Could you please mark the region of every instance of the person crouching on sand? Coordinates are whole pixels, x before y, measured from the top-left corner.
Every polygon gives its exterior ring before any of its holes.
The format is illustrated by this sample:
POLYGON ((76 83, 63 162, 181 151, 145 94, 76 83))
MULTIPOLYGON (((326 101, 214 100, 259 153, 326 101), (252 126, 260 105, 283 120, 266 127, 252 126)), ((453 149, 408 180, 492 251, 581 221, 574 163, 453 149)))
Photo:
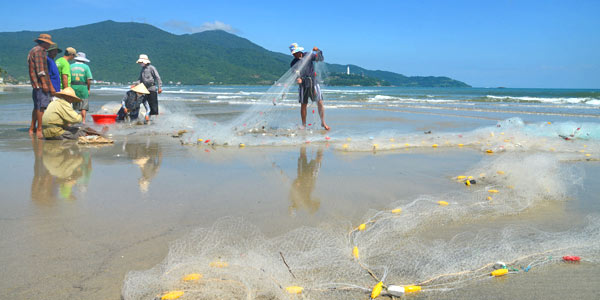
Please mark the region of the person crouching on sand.
POLYGON ((73 124, 80 123, 82 119, 81 115, 72 108, 72 103, 77 103, 83 101, 77 97, 74 90, 70 87, 67 87, 62 90, 54 94, 55 100, 50 103, 44 113, 42 119, 43 135, 45 139, 54 140, 64 140, 62 139, 77 140, 80 136, 95 135, 101 135, 90 128, 80 128, 71 125, 73 124))
POLYGON ((148 102, 146 98, 150 93, 143 83, 139 83, 139 84, 133 87, 127 92, 125 96, 122 100, 122 105, 121 109, 117 112, 117 121, 122 121, 129 117, 129 120, 135 120, 139 117, 140 105, 143 104, 146 110, 145 119, 147 123, 149 120, 149 116, 150 110, 148 102))
POLYGON ((296 64, 296 73, 298 77, 296 80, 299 85, 299 101, 301 104, 301 112, 302 128, 306 128, 306 121, 308 98, 310 97, 313 102, 317 101, 318 110, 321 121, 321 126, 328 131, 331 128, 325 123, 324 112, 323 99, 319 84, 316 80, 316 75, 313 63, 315 61, 324 61, 322 51, 315 47, 311 53, 301 51, 305 50, 296 43, 292 43, 289 48, 294 58, 290 64, 293 69, 296 64), (310 60, 307 62, 303 62, 306 60, 310 60))

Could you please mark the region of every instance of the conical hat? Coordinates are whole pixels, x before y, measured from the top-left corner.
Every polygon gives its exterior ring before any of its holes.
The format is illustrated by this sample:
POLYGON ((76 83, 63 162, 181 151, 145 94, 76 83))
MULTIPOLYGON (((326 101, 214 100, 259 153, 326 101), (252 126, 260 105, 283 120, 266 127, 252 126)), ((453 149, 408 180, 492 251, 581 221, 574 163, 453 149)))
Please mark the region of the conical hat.
POLYGON ((82 100, 76 96, 75 91, 70 87, 66 87, 68 88, 65 88, 59 92, 55 93, 55 96, 59 98, 61 98, 68 101, 72 103, 77 102, 81 102, 82 100))
POLYGON ((141 83, 131 88, 132 91, 143 94, 150 94, 150 93, 143 83, 141 83))

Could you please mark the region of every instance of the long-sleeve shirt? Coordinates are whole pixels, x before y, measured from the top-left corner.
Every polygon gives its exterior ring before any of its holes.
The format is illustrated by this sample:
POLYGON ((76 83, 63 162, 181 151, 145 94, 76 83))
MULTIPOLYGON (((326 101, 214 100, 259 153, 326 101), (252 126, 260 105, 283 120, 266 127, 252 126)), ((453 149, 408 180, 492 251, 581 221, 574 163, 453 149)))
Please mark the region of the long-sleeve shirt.
POLYGON ((301 66, 303 60, 307 59, 310 60, 303 65, 298 71, 299 77, 309 77, 314 80, 316 78, 316 74, 314 68, 313 62, 318 61, 323 61, 324 59, 321 49, 317 51, 310 52, 305 52, 302 58, 298 59, 299 58, 294 58, 290 64, 290 67, 294 67, 297 63, 301 63, 295 67, 299 68, 300 64, 301 66))
POLYGON ((32 88, 36 89, 41 88, 47 91, 54 91, 48 75, 47 54, 45 49, 39 45, 37 45, 31 49, 28 55, 27 62, 28 60, 30 80, 32 88))
POLYGON ((64 99, 57 98, 49 104, 42 117, 43 135, 47 138, 57 137, 63 134, 65 128, 72 124, 80 123, 82 120, 82 116, 72 108, 72 105, 64 99))
POLYGON ((158 72, 156 68, 152 64, 148 64, 142 67, 138 81, 139 82, 144 84, 148 90, 152 92, 156 92, 157 90, 156 86, 158 86, 158 89, 162 89, 162 81, 158 72))
POLYGON ((138 110, 139 108, 139 101, 141 100, 143 105, 146 110, 147 115, 150 111, 149 105, 145 98, 141 98, 145 96, 137 96, 137 94, 133 91, 128 91, 122 100, 122 106, 128 109, 129 110, 138 110))

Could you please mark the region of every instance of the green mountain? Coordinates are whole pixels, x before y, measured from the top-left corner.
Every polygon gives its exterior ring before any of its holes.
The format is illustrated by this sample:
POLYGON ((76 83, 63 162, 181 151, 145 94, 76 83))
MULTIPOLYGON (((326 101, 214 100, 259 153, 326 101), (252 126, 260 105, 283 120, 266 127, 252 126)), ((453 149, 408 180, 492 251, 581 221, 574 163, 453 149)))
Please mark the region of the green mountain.
MULTIPOLYGON (((99 23, 47 31, 60 48, 73 47, 80 51, 85 52, 91 61, 89 64, 95 79, 99 80, 124 83, 137 80, 140 68, 135 63, 139 54, 147 54, 165 82, 180 82, 184 84, 270 84, 281 76, 289 67, 292 56, 267 50, 245 39, 223 31, 208 31, 192 34, 176 35, 147 24, 106 21, 99 23)), ((17 80, 26 81, 28 77, 26 58, 28 52, 34 45, 33 41, 41 32, 22 31, 0 33, 0 67, 17 80)), ((380 81, 399 86, 470 87, 464 83, 445 77, 409 77, 392 72, 367 70, 356 66, 350 66, 353 73, 373 78, 380 81)), ((346 65, 327 64, 328 70, 333 73, 346 73, 346 65)))

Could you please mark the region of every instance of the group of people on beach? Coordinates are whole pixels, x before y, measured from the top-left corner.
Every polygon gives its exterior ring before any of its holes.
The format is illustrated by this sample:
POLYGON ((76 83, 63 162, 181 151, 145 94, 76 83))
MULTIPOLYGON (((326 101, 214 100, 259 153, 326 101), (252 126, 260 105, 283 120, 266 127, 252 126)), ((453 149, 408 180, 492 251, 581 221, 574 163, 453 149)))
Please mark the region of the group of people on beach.
MULTIPOLYGON (((57 54, 62 52, 49 34, 41 34, 34 40, 37 45, 30 50, 27 58, 34 105, 29 133, 39 138, 54 139, 73 139, 92 134, 100 134, 91 129, 72 125, 86 122, 86 114, 89 109, 89 96, 93 77, 90 69, 86 62, 90 62, 84 52, 78 52, 72 47, 67 47, 63 56, 55 60, 57 54)), ((117 114, 117 121, 138 119, 141 105, 146 108, 145 122, 149 121, 151 116, 158 115, 158 94, 162 93, 162 81, 156 68, 152 65, 147 55, 141 54, 136 62, 141 66, 141 72, 137 83, 131 86, 122 101, 120 109, 117 114)), ((312 62, 323 61, 323 52, 314 46, 312 53, 303 52, 304 48, 300 47, 296 42, 289 47, 294 58, 290 65, 296 73, 296 81, 299 86, 299 101, 301 105, 301 111, 302 129, 306 126, 308 98, 317 103, 322 128, 330 130, 324 119, 323 97, 319 84, 316 79, 317 75, 312 62)))
MULTIPOLYGON (((31 124, 29 130, 30 136, 35 134, 37 138, 54 139, 76 139, 82 136, 100 134, 94 130, 83 126, 72 126, 80 123, 85 126, 87 110, 89 111, 89 96, 93 77, 89 66, 85 63, 90 61, 83 52, 78 52, 72 47, 67 47, 63 56, 55 60, 57 54, 62 52, 49 34, 41 34, 35 39, 36 45, 29 52, 27 59, 32 90, 33 107, 31 124)), ((147 111, 146 120, 150 120, 148 115, 158 115, 158 98, 157 94, 162 92, 162 82, 156 68, 151 65, 147 55, 141 54, 136 62, 142 66, 138 84, 134 84, 124 98, 118 115, 122 121, 126 117, 137 119, 140 105, 144 104, 147 111)))

